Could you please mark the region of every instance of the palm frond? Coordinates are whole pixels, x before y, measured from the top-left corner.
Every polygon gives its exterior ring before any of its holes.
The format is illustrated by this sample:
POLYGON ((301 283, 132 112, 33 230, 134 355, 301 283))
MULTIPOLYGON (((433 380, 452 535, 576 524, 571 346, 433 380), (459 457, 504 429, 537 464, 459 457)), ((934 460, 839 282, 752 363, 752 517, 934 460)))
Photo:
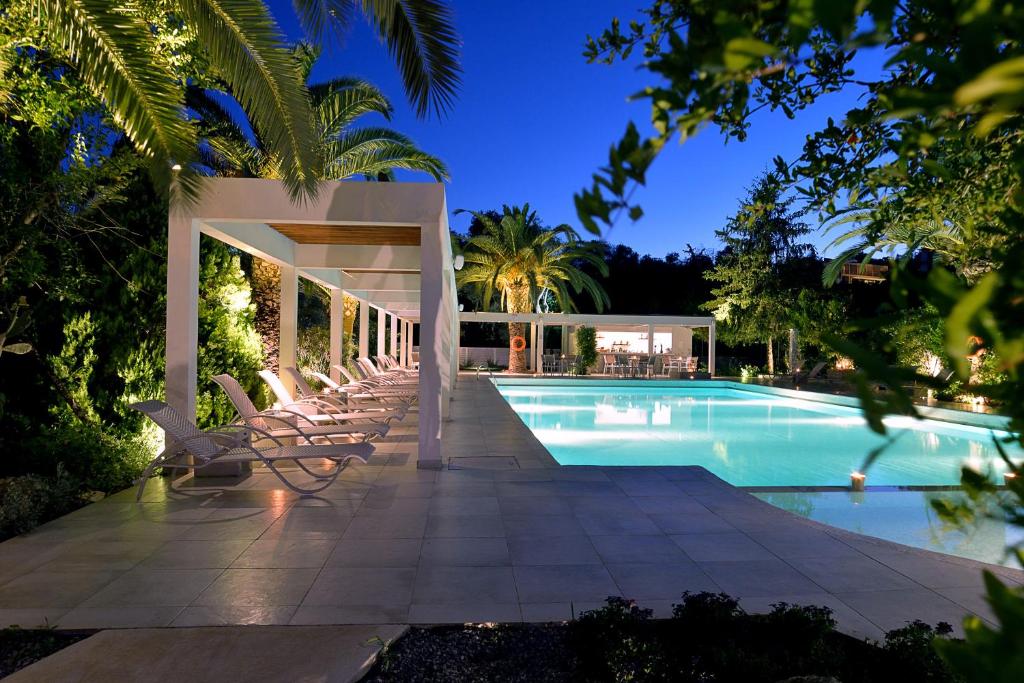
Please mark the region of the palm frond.
POLYGON ((354 8, 354 0, 293 0, 292 4, 305 35, 317 42, 326 42, 339 41, 350 25, 354 8))
POLYGON ((209 50, 212 62, 218 66, 233 95, 249 116, 254 128, 262 134, 268 150, 282 162, 284 180, 294 198, 314 194, 316 187, 316 158, 311 127, 311 115, 307 94, 299 78, 295 59, 284 46, 283 35, 262 0, 179 0, 176 4, 184 19, 196 32, 199 42, 209 50))
POLYGON ((461 71, 458 48, 460 40, 454 26, 454 17, 445 0, 360 0, 363 13, 368 17, 399 67, 406 93, 419 116, 424 118, 432 108, 436 114, 444 114, 450 106, 461 83, 461 71))
POLYGON ((364 80, 353 78, 337 78, 330 81, 309 85, 309 94, 315 114, 317 127, 321 137, 325 138, 337 136, 358 117, 370 113, 377 113, 389 120, 394 110, 387 97, 374 85, 364 80))
POLYGON ((178 199, 195 199, 196 185, 186 168, 195 156, 195 132, 182 117, 182 96, 171 72, 152 57, 149 28, 141 19, 130 13, 116 12, 108 0, 33 0, 33 11, 38 20, 69 54, 84 81, 106 105, 115 121, 140 153, 151 161, 151 173, 158 188, 171 191, 178 199), (176 163, 186 170, 172 189, 172 167, 176 163))

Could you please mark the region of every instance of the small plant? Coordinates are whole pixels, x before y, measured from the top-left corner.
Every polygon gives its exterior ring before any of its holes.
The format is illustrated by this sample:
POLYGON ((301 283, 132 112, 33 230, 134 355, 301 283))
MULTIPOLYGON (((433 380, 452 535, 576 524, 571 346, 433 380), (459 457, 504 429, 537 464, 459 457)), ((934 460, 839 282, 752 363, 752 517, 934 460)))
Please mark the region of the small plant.
POLYGON ((740 366, 740 377, 743 379, 749 379, 756 378, 760 374, 761 370, 758 366, 748 364, 740 366))
POLYGON ((576 345, 578 357, 577 360, 580 370, 580 374, 586 374, 586 369, 594 365, 597 360, 597 332, 596 328, 587 326, 582 326, 576 329, 576 345))

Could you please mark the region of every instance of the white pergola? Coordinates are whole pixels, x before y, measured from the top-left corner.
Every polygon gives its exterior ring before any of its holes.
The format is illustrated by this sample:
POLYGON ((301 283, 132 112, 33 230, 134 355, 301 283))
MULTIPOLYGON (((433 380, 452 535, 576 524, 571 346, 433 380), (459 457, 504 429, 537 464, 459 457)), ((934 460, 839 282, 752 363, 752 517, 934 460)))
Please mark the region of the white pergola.
POLYGON ((415 183, 325 182, 316 198, 295 204, 280 181, 257 179, 214 178, 207 180, 198 203, 169 214, 168 231, 166 391, 168 403, 194 418, 197 384, 199 234, 205 234, 281 267, 281 288, 279 366, 295 366, 299 277, 310 279, 330 290, 330 344, 332 365, 341 363, 343 336, 343 297, 346 293, 360 300, 359 356, 371 356, 368 328, 371 307, 376 310, 379 329, 373 354, 396 353, 406 366, 412 362, 413 327, 419 324, 419 467, 441 467, 440 439, 457 370, 457 300, 444 189, 441 184, 415 183))
POLYGON ((706 328, 708 332, 708 369, 711 376, 715 375, 715 356, 716 324, 713 316, 616 315, 549 313, 514 314, 501 312, 460 312, 459 322, 494 323, 529 323, 531 327, 529 346, 532 356, 532 367, 541 368, 542 341, 545 325, 562 327, 563 351, 568 329, 584 325, 606 330, 613 329, 638 328, 647 331, 648 353, 654 354, 654 333, 660 328, 706 328))

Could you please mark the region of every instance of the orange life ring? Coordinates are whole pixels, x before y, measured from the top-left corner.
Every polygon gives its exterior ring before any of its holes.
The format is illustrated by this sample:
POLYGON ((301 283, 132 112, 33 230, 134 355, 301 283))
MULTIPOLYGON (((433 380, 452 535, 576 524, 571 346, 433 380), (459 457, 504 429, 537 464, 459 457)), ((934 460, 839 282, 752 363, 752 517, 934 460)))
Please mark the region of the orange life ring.
POLYGON ((526 350, 526 341, 524 337, 520 335, 517 335, 512 338, 510 342, 510 348, 515 352, 520 352, 526 350))

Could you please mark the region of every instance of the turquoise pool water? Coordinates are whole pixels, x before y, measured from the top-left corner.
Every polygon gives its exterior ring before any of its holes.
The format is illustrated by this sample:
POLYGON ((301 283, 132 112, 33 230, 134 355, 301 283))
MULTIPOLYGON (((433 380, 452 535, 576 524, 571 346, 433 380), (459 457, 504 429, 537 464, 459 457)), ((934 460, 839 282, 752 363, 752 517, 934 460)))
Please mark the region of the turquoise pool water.
POLYGON ((1021 569, 1014 558, 1006 556, 1005 547, 1024 542, 1024 530, 994 519, 981 519, 977 525, 964 530, 950 529, 938 519, 931 506, 931 501, 936 498, 955 499, 964 495, 958 492, 942 491, 903 491, 832 492, 786 492, 754 493, 760 498, 776 506, 829 525, 915 547, 1021 569))
MULTIPOLYGON (((566 465, 700 465, 736 486, 847 486, 852 471, 859 470, 867 454, 885 441, 868 429, 859 409, 730 388, 591 385, 582 383, 558 385, 498 385, 498 390, 559 463, 566 465)), ((869 469, 868 486, 929 486, 958 484, 960 467, 966 464, 1002 480, 1003 463, 999 461, 990 430, 936 421, 894 417, 886 420, 896 440, 869 469)))

